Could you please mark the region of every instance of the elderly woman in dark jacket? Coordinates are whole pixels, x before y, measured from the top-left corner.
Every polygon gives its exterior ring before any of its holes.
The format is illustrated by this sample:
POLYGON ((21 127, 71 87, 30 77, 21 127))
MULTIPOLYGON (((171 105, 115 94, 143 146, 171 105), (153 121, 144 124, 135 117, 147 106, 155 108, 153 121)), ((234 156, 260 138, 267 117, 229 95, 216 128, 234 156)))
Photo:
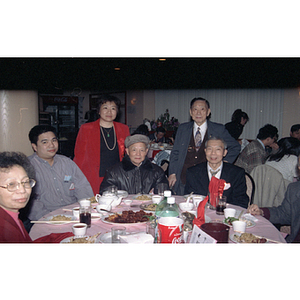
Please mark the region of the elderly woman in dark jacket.
POLYGON ((100 187, 100 193, 103 193, 108 187, 113 185, 117 186, 119 190, 125 190, 130 194, 139 194, 137 193, 147 194, 152 191, 157 194, 157 183, 164 183, 168 184, 168 181, 162 168, 154 164, 146 157, 149 149, 150 141, 146 135, 137 134, 126 137, 125 142, 126 154, 122 161, 113 166, 106 171, 103 181, 100 187))

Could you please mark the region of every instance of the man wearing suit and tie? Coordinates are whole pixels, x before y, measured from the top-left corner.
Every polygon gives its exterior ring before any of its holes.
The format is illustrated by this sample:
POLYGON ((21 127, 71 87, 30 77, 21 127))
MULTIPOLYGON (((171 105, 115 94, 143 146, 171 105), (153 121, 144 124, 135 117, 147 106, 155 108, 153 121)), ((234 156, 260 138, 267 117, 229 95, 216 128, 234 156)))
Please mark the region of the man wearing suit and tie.
POLYGON ((185 191, 186 194, 193 192, 196 194, 204 195, 208 195, 209 188, 208 190, 210 179, 214 176, 219 179, 225 180, 226 184, 223 193, 223 195, 227 197, 227 203, 240 206, 246 208, 248 207, 249 198, 246 192, 247 189, 244 169, 223 161, 223 157, 225 157, 227 153, 226 144, 223 139, 216 137, 211 137, 206 142, 205 147, 205 151, 207 162, 203 162, 187 169, 185 191))
POLYGON ((227 143, 227 154, 224 160, 232 164, 240 152, 240 144, 229 134, 224 125, 209 121, 211 113, 209 102, 203 98, 199 97, 193 99, 190 104, 190 115, 193 121, 181 124, 177 130, 175 142, 170 156, 169 171, 169 178, 168 178, 170 187, 173 187, 173 191, 178 195, 183 195, 186 181, 186 169, 207 160, 204 152, 205 145, 207 139, 212 136, 219 136, 227 143))

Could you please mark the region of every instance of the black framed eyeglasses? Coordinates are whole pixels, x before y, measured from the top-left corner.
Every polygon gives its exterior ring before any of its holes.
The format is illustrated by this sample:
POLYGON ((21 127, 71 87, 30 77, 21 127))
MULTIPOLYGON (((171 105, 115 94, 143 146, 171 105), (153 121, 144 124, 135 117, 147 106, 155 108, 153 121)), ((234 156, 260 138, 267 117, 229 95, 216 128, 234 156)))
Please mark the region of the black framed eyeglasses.
POLYGON ((19 189, 22 184, 25 189, 29 189, 35 186, 36 182, 34 179, 30 179, 23 182, 11 182, 5 186, 0 186, 2 188, 6 188, 8 191, 13 192, 19 189))

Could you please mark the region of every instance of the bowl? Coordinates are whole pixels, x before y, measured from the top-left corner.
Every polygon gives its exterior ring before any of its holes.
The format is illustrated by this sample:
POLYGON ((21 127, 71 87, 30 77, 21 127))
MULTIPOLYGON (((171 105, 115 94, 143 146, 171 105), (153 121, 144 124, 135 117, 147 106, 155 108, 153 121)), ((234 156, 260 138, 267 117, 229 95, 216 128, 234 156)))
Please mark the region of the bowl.
POLYGON ((132 200, 128 199, 123 200, 125 199, 122 200, 125 205, 130 205, 132 202, 132 200))
POLYGON ((78 206, 79 207, 75 207, 71 210, 73 211, 73 216, 78 219, 79 219, 79 213, 80 207, 78 206))
POLYGON ((194 205, 195 204, 191 203, 181 202, 183 203, 179 203, 179 206, 182 211, 191 211, 193 209, 194 205))
POLYGON ((103 215, 106 215, 110 213, 108 212, 106 212, 99 209, 104 209, 110 211, 111 211, 111 207, 112 209, 111 205, 105 204, 100 204, 96 206, 96 208, 97 212, 103 215))
POLYGON ((101 218, 102 214, 103 213, 99 213, 93 212, 91 214, 91 221, 98 220, 101 218))

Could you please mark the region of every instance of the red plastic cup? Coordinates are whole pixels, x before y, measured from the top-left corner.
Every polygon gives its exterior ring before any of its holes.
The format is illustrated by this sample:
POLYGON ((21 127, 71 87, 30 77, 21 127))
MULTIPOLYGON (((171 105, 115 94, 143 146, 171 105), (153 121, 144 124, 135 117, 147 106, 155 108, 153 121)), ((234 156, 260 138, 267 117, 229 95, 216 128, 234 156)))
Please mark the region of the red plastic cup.
POLYGON ((158 221, 158 243, 170 243, 175 244, 182 243, 183 233, 183 220, 179 218, 171 217, 161 217, 158 221))

